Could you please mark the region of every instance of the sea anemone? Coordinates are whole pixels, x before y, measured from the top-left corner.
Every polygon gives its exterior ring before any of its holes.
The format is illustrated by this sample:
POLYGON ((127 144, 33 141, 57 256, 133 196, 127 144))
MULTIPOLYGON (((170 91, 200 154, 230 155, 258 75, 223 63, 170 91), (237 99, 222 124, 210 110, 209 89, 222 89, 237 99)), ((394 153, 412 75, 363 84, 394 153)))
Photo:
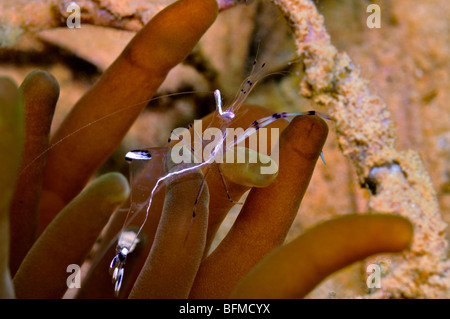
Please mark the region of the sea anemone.
MULTIPOLYGON (((51 75, 40 71, 30 74, 18 90, 8 79, 1 79, 0 96, 4 111, 1 144, 3 165, 9 169, 1 173, 3 191, 1 217, 2 235, 2 296, 24 298, 61 298, 67 289, 67 267, 74 264, 81 265, 108 221, 108 229, 101 235, 103 247, 97 248, 102 254, 89 275, 82 281, 78 296, 82 298, 112 297, 113 290, 108 273, 108 264, 113 255, 107 253, 123 222, 123 214, 118 211, 110 221, 110 216, 129 196, 129 185, 124 177, 116 173, 106 174, 85 187, 94 172, 117 146, 130 126, 164 79, 169 70, 184 59, 214 20, 218 11, 216 1, 180 0, 156 15, 134 38, 116 61, 74 107, 49 143, 48 136, 58 93, 57 83, 51 75)), ((348 215, 317 225, 285 246, 284 241, 305 193, 328 133, 327 123, 315 116, 296 117, 289 125, 284 121, 273 125, 283 129, 280 139, 280 159, 278 175, 268 187, 252 187, 238 217, 225 238, 211 254, 207 255, 207 250, 219 225, 233 204, 227 198, 218 175, 210 175, 198 204, 195 220, 187 241, 182 231, 192 218, 192 201, 203 178, 200 172, 180 182, 169 183, 165 193, 155 204, 145 229, 145 243, 130 261, 126 287, 120 297, 147 298, 245 298, 254 297, 277 298, 302 298, 328 275, 356 261, 377 253, 402 251, 410 245, 412 238, 412 225, 406 218, 386 214, 348 215)), ((235 125, 247 126, 254 120, 272 113, 268 110, 255 106, 246 106, 244 114, 235 125)), ((238 199, 249 187, 229 182, 229 194, 238 199)))

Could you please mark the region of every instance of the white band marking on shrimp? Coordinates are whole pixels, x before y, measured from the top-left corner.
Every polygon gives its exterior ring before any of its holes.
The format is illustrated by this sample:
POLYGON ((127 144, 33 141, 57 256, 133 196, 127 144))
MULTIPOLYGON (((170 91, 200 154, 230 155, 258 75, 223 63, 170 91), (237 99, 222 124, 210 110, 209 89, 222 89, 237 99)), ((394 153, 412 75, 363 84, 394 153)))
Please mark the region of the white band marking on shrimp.
POLYGON ((220 90, 216 89, 214 92, 215 99, 216 103, 216 107, 219 113, 219 115, 227 119, 232 119, 235 117, 235 113, 228 111, 223 112, 222 107, 222 102, 220 90))

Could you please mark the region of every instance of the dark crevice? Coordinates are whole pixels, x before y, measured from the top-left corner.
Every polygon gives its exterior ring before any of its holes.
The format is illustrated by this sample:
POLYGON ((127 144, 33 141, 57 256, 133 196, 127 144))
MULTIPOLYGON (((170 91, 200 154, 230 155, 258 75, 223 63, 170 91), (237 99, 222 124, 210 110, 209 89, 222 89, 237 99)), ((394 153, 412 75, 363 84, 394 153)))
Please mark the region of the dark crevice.
POLYGON ((27 51, 27 52, 11 49, 0 49, 0 57, 1 65, 14 65, 22 67, 29 65, 34 67, 49 68, 57 63, 60 63, 67 66, 72 71, 72 75, 74 79, 90 82, 91 83, 101 75, 101 71, 94 65, 81 58, 74 55, 68 51, 45 42, 43 42, 44 47, 42 51, 27 51))
POLYGON ((364 180, 362 184, 360 186, 369 190, 371 194, 375 196, 379 193, 381 185, 376 176, 378 170, 383 169, 385 169, 391 172, 396 172, 400 171, 403 175, 406 179, 407 178, 407 174, 402 170, 399 162, 397 161, 393 161, 393 162, 375 166, 370 169, 369 174, 364 180))

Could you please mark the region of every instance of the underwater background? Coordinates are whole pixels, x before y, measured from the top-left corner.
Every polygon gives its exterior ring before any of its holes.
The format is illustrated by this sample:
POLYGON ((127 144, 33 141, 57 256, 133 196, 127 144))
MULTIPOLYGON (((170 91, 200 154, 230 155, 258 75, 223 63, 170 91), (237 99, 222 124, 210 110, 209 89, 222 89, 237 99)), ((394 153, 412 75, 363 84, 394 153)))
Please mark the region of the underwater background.
MULTIPOLYGON (((450 2, 443 0, 423 1, 399 0, 359 1, 355 0, 316 0, 315 4, 324 21, 332 43, 339 51, 346 52, 360 71, 372 93, 381 96, 391 114, 395 127, 397 150, 417 150, 431 180, 443 222, 450 223, 450 52, 450 2), (381 9, 381 28, 368 28, 366 7, 371 3, 377 3, 381 9)), ((171 70, 155 96, 160 98, 148 103, 114 152, 96 172, 95 177, 108 172, 120 172, 128 177, 128 165, 123 156, 131 149, 164 146, 172 129, 185 126, 213 111, 215 107, 212 92, 219 87, 226 101, 231 101, 243 80, 250 72, 254 58, 267 64, 267 72, 273 74, 261 80, 245 102, 267 107, 276 112, 295 112, 313 109, 327 112, 327 108, 298 95, 298 88, 304 64, 296 56, 295 37, 282 13, 269 1, 258 0, 223 11, 184 61, 171 70)), ((73 106, 92 86, 119 55, 143 24, 172 1, 78 1, 82 9, 81 29, 64 26, 68 13, 64 11, 65 0, 55 8, 51 1, 3 1, 0 5, 0 76, 10 77, 19 85, 30 72, 39 69, 52 74, 59 84, 60 90, 51 129, 53 134, 73 106)), ((363 188, 351 160, 343 156, 334 129, 334 124, 330 122, 328 138, 323 149, 327 165, 318 162, 299 210, 287 235, 286 242, 291 241, 310 227, 337 216, 367 211, 370 189, 363 188)), ((306 296, 310 298, 352 298, 368 294, 365 278, 367 264, 379 262, 389 274, 390 257, 381 256, 355 263, 330 276, 306 296)), ((416 298, 450 297, 450 292, 436 284, 436 292, 430 287, 402 297, 416 298)), ((240 207, 236 207, 225 219, 212 246, 217 246, 235 220, 240 207)), ((442 282, 450 280, 447 260, 442 275, 442 282)), ((449 227, 437 234, 448 242, 450 237, 449 227)), ((392 296, 387 293, 378 297, 392 296)))

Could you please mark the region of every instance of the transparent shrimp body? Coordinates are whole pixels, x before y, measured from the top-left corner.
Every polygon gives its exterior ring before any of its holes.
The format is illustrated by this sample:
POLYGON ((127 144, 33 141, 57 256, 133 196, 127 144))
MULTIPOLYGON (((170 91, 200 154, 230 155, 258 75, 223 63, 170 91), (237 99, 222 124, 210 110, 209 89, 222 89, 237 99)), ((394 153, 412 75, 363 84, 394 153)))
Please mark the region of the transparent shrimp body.
POLYGON ((129 207, 127 210, 125 221, 118 237, 115 251, 116 253, 110 264, 109 270, 114 286, 114 294, 117 297, 122 286, 124 274, 125 263, 129 254, 135 251, 136 247, 140 242, 139 235, 147 219, 148 213, 147 206, 150 206, 154 195, 162 186, 156 183, 160 177, 165 175, 166 171, 165 165, 169 152, 169 148, 151 148, 151 149, 131 151, 126 154, 125 158, 129 165, 131 193, 128 202, 129 207), (145 215, 143 220, 142 213, 145 210, 145 215))
MULTIPOLYGON (((115 286, 114 290, 117 297, 121 286, 124 273, 124 268, 127 257, 134 249, 141 231, 147 221, 152 204, 155 196, 167 180, 183 176, 198 169, 204 169, 204 180, 198 192, 199 196, 203 188, 207 172, 218 156, 222 156, 227 150, 244 141, 260 129, 281 118, 289 120, 298 115, 318 115, 328 120, 330 118, 325 114, 314 111, 291 113, 275 113, 270 116, 256 120, 239 135, 234 139, 234 143, 225 145, 226 129, 238 114, 238 110, 255 85, 263 76, 264 63, 258 66, 255 60, 251 74, 243 82, 233 102, 227 108, 223 107, 221 95, 219 90, 214 91, 216 106, 215 115, 219 121, 220 128, 224 140, 217 142, 207 158, 197 153, 191 145, 191 141, 182 139, 176 132, 172 131, 170 141, 175 137, 191 151, 193 157, 200 158, 200 162, 188 165, 176 165, 170 164, 170 147, 130 151, 126 155, 126 159, 130 163, 132 182, 130 209, 126 218, 116 250, 116 254, 110 264, 110 272, 115 286), (164 168, 152 186, 146 186, 144 191, 133 179, 136 175, 137 170, 132 168, 155 160, 154 155, 155 151, 159 156, 159 160, 165 161, 164 168), (138 230, 128 237, 132 240, 121 240, 127 227, 136 216, 138 211, 145 211, 143 220, 138 230)), ((193 219, 195 216, 197 199, 193 205, 193 219)), ((224 187, 226 187, 225 181, 223 180, 224 187)))

